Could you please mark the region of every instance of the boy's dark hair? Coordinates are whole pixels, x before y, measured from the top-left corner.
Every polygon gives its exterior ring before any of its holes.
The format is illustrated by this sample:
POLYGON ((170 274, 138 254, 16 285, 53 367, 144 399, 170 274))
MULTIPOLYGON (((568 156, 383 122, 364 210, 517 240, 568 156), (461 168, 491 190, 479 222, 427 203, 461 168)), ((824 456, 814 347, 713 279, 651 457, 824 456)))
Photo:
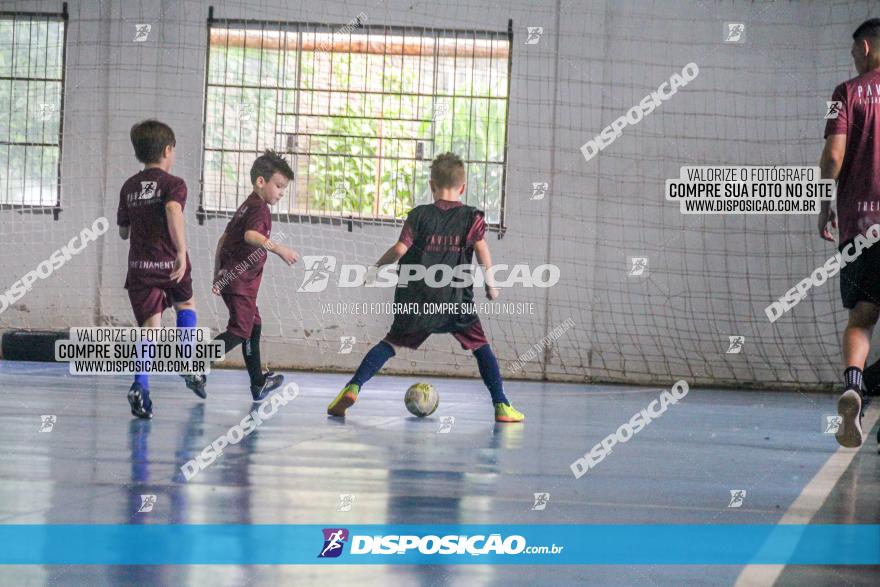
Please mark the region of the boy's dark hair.
POLYGON ((880 42, 880 18, 875 18, 864 21, 854 32, 853 39, 857 41, 868 40, 873 43, 880 42))
POLYGON ((132 126, 130 132, 131 141, 135 151, 136 158, 144 164, 159 163, 167 146, 176 146, 176 140, 173 130, 167 125, 155 119, 147 119, 132 126))
POLYGON ((447 152, 439 155, 434 159, 431 165, 431 179, 437 188, 456 188, 465 183, 465 170, 463 161, 455 154, 451 152, 447 152))
POLYGON ((272 150, 267 148, 261 156, 257 157, 252 166, 250 174, 252 184, 256 184, 257 178, 262 177, 267 183, 275 172, 280 173, 289 180, 294 179, 294 173, 285 159, 272 150))

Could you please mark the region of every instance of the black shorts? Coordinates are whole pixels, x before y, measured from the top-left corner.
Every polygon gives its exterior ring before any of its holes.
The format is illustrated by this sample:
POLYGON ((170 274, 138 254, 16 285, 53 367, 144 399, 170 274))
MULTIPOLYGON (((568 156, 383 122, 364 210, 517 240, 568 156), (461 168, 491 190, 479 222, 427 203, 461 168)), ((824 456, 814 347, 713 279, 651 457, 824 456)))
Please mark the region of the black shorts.
MULTIPOLYGON (((841 269, 840 276, 840 288, 843 306, 848 309, 852 309, 860 300, 880 306, 880 246, 869 246, 863 250, 857 258, 841 269)), ((851 240, 840 245, 838 249, 841 251, 853 241, 851 240)))

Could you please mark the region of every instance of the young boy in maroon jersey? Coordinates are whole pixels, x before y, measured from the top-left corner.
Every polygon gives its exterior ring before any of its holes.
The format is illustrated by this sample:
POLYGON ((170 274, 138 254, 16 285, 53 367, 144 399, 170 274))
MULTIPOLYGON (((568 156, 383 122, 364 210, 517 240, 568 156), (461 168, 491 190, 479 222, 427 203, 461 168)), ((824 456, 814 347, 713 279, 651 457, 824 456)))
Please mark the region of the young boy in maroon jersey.
MULTIPOLYGON (((130 137, 137 159, 144 164, 144 169, 127 180, 121 189, 117 217, 120 237, 130 241, 127 276, 125 284, 138 326, 152 328, 161 326, 161 314, 172 305, 177 313, 176 325, 180 328, 194 328, 197 322, 192 290, 191 271, 185 236, 183 211, 187 195, 185 181, 169 173, 175 159, 176 140, 172 129, 167 124, 151 119, 136 124, 131 128, 130 137)), ((137 374, 128 394, 132 415, 147 419, 153 417, 147 373, 137 374)), ((182 375, 190 389, 204 399, 205 379, 204 375, 182 375)))
MULTIPOLYGON (((474 252, 481 266, 488 268, 492 262, 488 246, 484 239, 486 227, 483 212, 459 201, 466 188, 464 163, 454 153, 444 153, 432 162, 430 185, 435 203, 418 206, 409 213, 398 240, 377 262, 379 267, 400 261, 401 265, 446 265, 453 267, 471 264, 474 252)), ((504 394, 499 366, 482 328, 479 318, 474 312, 461 311, 456 313, 432 314, 399 313, 395 315, 391 329, 387 336, 367 353, 354 376, 330 404, 327 411, 330 416, 343 417, 348 407, 354 404, 362 387, 396 352, 397 347, 418 348, 432 333, 451 333, 465 350, 472 351, 477 361, 480 374, 492 397, 496 422, 522 422, 525 416, 511 406, 504 394)), ((411 304, 442 303, 469 305, 473 303, 473 287, 431 287, 422 278, 395 289, 396 308, 411 304)), ((490 300, 496 299, 500 291, 489 282, 487 274, 486 293, 490 300)))
POLYGON ((267 150, 253 162, 250 174, 254 191, 239 207, 220 238, 216 249, 213 294, 221 296, 229 311, 229 319, 226 330, 215 339, 224 341, 227 353, 236 346, 243 343, 242 352, 250 379, 253 401, 262 401, 283 382, 283 374, 262 373, 260 354, 261 319, 257 305, 257 296, 268 251, 273 252, 289 265, 293 265, 299 258, 298 252, 270 240, 272 222, 269 207, 275 204, 283 197, 283 193, 294 174, 287 162, 273 151, 267 150))
MULTIPOLYGON (((828 225, 836 227, 839 219, 839 250, 847 256, 852 254, 854 240, 880 221, 880 19, 874 18, 864 22, 854 32, 851 53, 858 76, 836 86, 832 98, 836 116, 826 122, 825 144, 820 161, 822 179, 837 179, 837 213, 832 209, 828 201, 823 201, 818 224, 819 235, 827 241, 835 241, 828 225)), ((864 387, 876 394, 878 375, 876 364, 863 372, 869 352, 872 333, 880 315, 880 245, 874 244, 840 270, 840 286, 843 306, 849 310, 848 322, 842 337, 844 391, 838 400, 838 414, 842 419, 835 437, 843 447, 859 447, 863 443, 861 422, 868 399, 864 387)), ((880 429, 876 440, 880 443, 880 429)))

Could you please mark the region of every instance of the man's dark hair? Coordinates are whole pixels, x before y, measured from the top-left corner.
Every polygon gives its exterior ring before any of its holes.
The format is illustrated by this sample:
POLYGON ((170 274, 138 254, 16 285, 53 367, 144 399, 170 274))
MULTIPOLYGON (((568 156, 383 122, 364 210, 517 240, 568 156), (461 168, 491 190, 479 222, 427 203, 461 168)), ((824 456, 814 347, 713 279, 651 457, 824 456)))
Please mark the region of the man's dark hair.
POLYGON ((875 18, 864 21, 854 32, 853 39, 857 41, 868 40, 872 42, 880 42, 880 18, 875 18))
POLYGON ((147 119, 132 126, 130 132, 131 141, 135 151, 136 159, 145 164, 158 163, 162 157, 166 146, 176 146, 176 140, 173 130, 167 125, 155 119, 147 119))
POLYGON ((263 177, 266 182, 270 180, 273 174, 277 172, 284 176, 289 180, 294 179, 294 173, 285 159, 278 155, 275 151, 267 149, 264 153, 255 160, 250 171, 251 181, 254 185, 259 177, 263 177))

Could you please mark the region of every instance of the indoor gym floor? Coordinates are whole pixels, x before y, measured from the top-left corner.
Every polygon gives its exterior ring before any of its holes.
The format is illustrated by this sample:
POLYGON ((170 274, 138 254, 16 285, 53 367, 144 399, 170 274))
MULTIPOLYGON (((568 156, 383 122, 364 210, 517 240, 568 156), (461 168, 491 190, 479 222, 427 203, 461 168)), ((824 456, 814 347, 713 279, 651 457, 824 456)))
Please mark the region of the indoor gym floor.
MULTIPOLYGON (((525 425, 494 424, 487 392, 479 379, 424 378, 436 385, 442 401, 436 414, 422 421, 407 414, 401 396, 418 377, 379 376, 370 382, 344 422, 328 418, 324 409, 348 378, 345 374, 284 373, 301 388, 298 397, 188 483, 182 479, 179 466, 252 410, 245 371, 219 370, 209 376, 208 401, 200 401, 174 376, 153 376, 154 420, 133 420, 125 398, 129 377, 70 377, 66 365, 0 361, 0 524, 129 524, 150 523, 333 524, 469 523, 612 524, 774 524, 783 519, 821 523, 880 523, 880 457, 875 440, 878 410, 873 405, 865 420, 872 428, 860 451, 840 450, 833 436, 821 433, 824 415, 835 413, 835 395, 696 389, 582 477, 575 480, 568 465, 674 383, 643 387, 509 381, 505 385, 509 399, 528 416, 525 425), (138 514, 142 494, 157 495, 154 511, 138 514), (551 493, 545 510, 533 512, 534 492, 551 493), (741 508, 728 508, 733 489, 748 491, 741 508), (340 493, 354 495, 351 511, 337 511, 340 493), (41 415, 57 415, 52 432, 40 432, 41 415), (444 416, 456 418, 449 433, 438 434, 444 416)), ((206 566, 0 566, 0 585, 84 584, 244 585, 317 584, 348 585, 733 585, 745 568, 734 566, 206 566)), ((785 567, 776 585, 876 585, 880 571, 877 567, 785 567)), ((755 566, 754 585, 777 576, 755 566)))

